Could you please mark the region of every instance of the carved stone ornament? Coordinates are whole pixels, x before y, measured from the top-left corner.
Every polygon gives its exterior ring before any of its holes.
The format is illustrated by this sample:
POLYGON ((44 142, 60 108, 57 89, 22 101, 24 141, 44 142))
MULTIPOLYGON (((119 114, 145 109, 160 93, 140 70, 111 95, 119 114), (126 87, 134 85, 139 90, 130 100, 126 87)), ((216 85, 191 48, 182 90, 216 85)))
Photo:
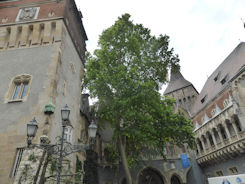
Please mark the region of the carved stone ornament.
POLYGON ((8 18, 6 17, 2 19, 2 23, 6 23, 8 20, 8 18))
POLYGON ((30 7, 21 9, 20 8, 16 21, 25 21, 29 20, 36 19, 39 11, 39 7, 30 7))

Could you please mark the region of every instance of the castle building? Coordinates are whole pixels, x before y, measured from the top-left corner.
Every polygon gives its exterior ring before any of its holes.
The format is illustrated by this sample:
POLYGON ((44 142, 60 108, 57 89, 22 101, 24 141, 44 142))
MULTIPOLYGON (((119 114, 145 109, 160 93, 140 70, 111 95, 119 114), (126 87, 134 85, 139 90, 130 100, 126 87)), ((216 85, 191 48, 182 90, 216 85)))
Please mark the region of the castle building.
POLYGON ((245 108, 244 103, 245 87, 244 83, 245 73, 244 74, 245 68, 245 43, 240 43, 209 77, 192 107, 192 119, 195 126, 195 133, 197 149, 196 154, 196 159, 203 172, 205 178, 219 176, 223 176, 240 174, 245 172, 244 158, 245 144, 245 138, 244 134, 245 126, 245 108))
MULTIPOLYGON (((245 172, 245 166, 244 162, 245 140, 244 132, 245 128, 245 64, 245 43, 240 43, 209 77, 199 95, 193 84, 185 79, 180 72, 172 73, 169 83, 163 94, 176 99, 176 110, 181 109, 189 119, 193 121, 196 144, 196 150, 190 150, 186 148, 179 148, 173 145, 166 145, 166 150, 167 160, 164 160, 160 157, 148 162, 144 161, 131 173, 133 180, 136 184, 152 183, 163 184, 208 184, 208 178, 241 174, 245 172), (183 163, 182 155, 186 155, 189 160, 189 164, 187 167, 183 163)), ((100 184, 109 184, 116 183, 125 184, 126 180, 120 164, 112 165, 107 162, 106 151, 106 145, 110 141, 113 130, 109 126, 105 125, 105 129, 99 131, 99 137, 97 143, 98 163, 98 175, 100 184)))
MULTIPOLYGON (((244 148, 245 139, 244 134, 245 122, 244 115, 245 111, 244 100, 245 90, 244 86, 245 68, 245 62, 244 58, 245 54, 245 43, 240 43, 209 77, 206 82, 199 95, 193 86, 187 81, 183 77, 180 73, 172 74, 170 82, 164 94, 168 95, 176 99, 176 107, 182 109, 188 117, 192 119, 195 130, 194 130, 196 141, 196 152, 193 158, 197 164, 191 167, 195 166, 201 170, 200 183, 208 183, 207 178, 241 174, 245 172, 244 157, 245 159, 244 148)), ((195 174, 190 172, 190 176, 195 174)), ((191 172, 196 170, 192 168, 191 172)))
MULTIPOLYGON (((61 119, 60 110, 67 104, 71 110, 69 121, 70 125, 65 131, 66 140, 71 143, 81 142, 86 139, 86 121, 80 113, 81 89, 81 79, 83 77, 87 36, 82 23, 82 14, 77 8, 74 0, 4 0, 0 2, 0 75, 1 79, 0 96, 1 101, 0 108, 1 113, 0 116, 1 121, 0 128, 0 183, 4 184, 17 183, 24 178, 23 172, 20 171, 27 168, 27 163, 31 163, 31 157, 25 158, 24 151, 26 147, 26 126, 34 117, 38 123, 38 129, 36 137, 33 139, 33 143, 38 144, 42 138, 49 141, 53 144, 57 141, 57 137, 61 135, 61 119)), ((69 158, 73 172, 75 169, 76 156, 82 162, 85 158, 85 154, 81 153, 69 158)), ((27 172, 35 177, 41 169, 36 169, 43 164, 41 158, 33 168, 27 172)))

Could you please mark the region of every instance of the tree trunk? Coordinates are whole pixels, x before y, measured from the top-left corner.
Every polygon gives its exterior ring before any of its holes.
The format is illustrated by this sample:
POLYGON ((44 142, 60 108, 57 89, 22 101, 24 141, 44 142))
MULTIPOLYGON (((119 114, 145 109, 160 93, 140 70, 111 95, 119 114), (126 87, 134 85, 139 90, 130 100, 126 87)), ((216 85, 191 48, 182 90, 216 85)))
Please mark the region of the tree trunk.
POLYGON ((118 136, 119 149, 122 161, 123 168, 125 172, 126 176, 127 184, 132 184, 132 179, 129 168, 126 155, 125 148, 122 142, 122 140, 121 136, 118 136))

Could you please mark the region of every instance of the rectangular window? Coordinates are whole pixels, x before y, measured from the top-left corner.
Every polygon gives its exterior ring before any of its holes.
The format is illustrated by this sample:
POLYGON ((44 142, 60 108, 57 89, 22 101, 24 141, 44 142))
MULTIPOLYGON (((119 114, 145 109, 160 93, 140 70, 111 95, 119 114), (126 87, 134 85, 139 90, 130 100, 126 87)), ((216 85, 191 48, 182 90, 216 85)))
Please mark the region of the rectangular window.
POLYGON ((223 171, 219 170, 220 171, 216 171, 215 175, 218 176, 224 176, 223 173, 223 171))
POLYGON ((22 157, 22 153, 23 155, 24 148, 17 148, 16 153, 16 155, 14 163, 12 170, 10 174, 10 178, 14 178, 12 177, 16 176, 22 157))
POLYGON ((5 99, 5 103, 18 102, 20 102, 26 100, 29 92, 30 91, 31 77, 32 79, 31 75, 26 74, 22 74, 17 76, 12 79, 8 89, 8 95, 6 101, 5 99))
POLYGON ((21 85, 22 84, 15 84, 15 89, 13 95, 13 100, 16 100, 18 97, 20 91, 21 85))
POLYGON ((24 83, 15 83, 15 86, 12 98, 12 100, 20 100, 24 98, 27 94, 28 89, 29 85, 30 84, 26 82, 24 83))
POLYGON ((22 90, 21 99, 22 99, 26 96, 28 88, 28 83, 24 83, 23 86, 22 90))
POLYGON ((237 167, 232 167, 228 169, 228 171, 230 175, 234 175, 239 174, 237 167))
POLYGON ((71 143, 72 141, 72 127, 66 127, 64 133, 64 140, 66 140, 66 141, 71 143))

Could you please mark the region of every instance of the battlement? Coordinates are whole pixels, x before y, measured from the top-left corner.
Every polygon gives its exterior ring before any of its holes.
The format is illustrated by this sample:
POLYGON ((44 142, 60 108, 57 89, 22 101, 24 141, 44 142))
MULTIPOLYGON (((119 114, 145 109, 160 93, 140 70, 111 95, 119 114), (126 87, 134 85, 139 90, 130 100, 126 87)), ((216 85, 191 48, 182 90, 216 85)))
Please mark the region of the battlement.
POLYGON ((50 21, 40 22, 30 23, 15 25, 9 26, 11 25, 0 27, 0 51, 3 50, 14 48, 19 48, 30 47, 39 45, 52 44, 56 42, 60 42, 61 41, 63 26, 63 21, 61 20, 56 20, 54 21, 50 21))
POLYGON ((5 49, 26 47, 30 46, 50 44, 56 42, 61 41, 62 25, 64 25, 74 44, 80 58, 83 63, 85 62, 85 58, 86 44, 87 36, 83 25, 82 18, 82 13, 77 8, 76 4, 74 0, 58 0, 60 1, 52 0, 17 0, 13 1, 4 1, 0 2, 0 51, 5 49))

